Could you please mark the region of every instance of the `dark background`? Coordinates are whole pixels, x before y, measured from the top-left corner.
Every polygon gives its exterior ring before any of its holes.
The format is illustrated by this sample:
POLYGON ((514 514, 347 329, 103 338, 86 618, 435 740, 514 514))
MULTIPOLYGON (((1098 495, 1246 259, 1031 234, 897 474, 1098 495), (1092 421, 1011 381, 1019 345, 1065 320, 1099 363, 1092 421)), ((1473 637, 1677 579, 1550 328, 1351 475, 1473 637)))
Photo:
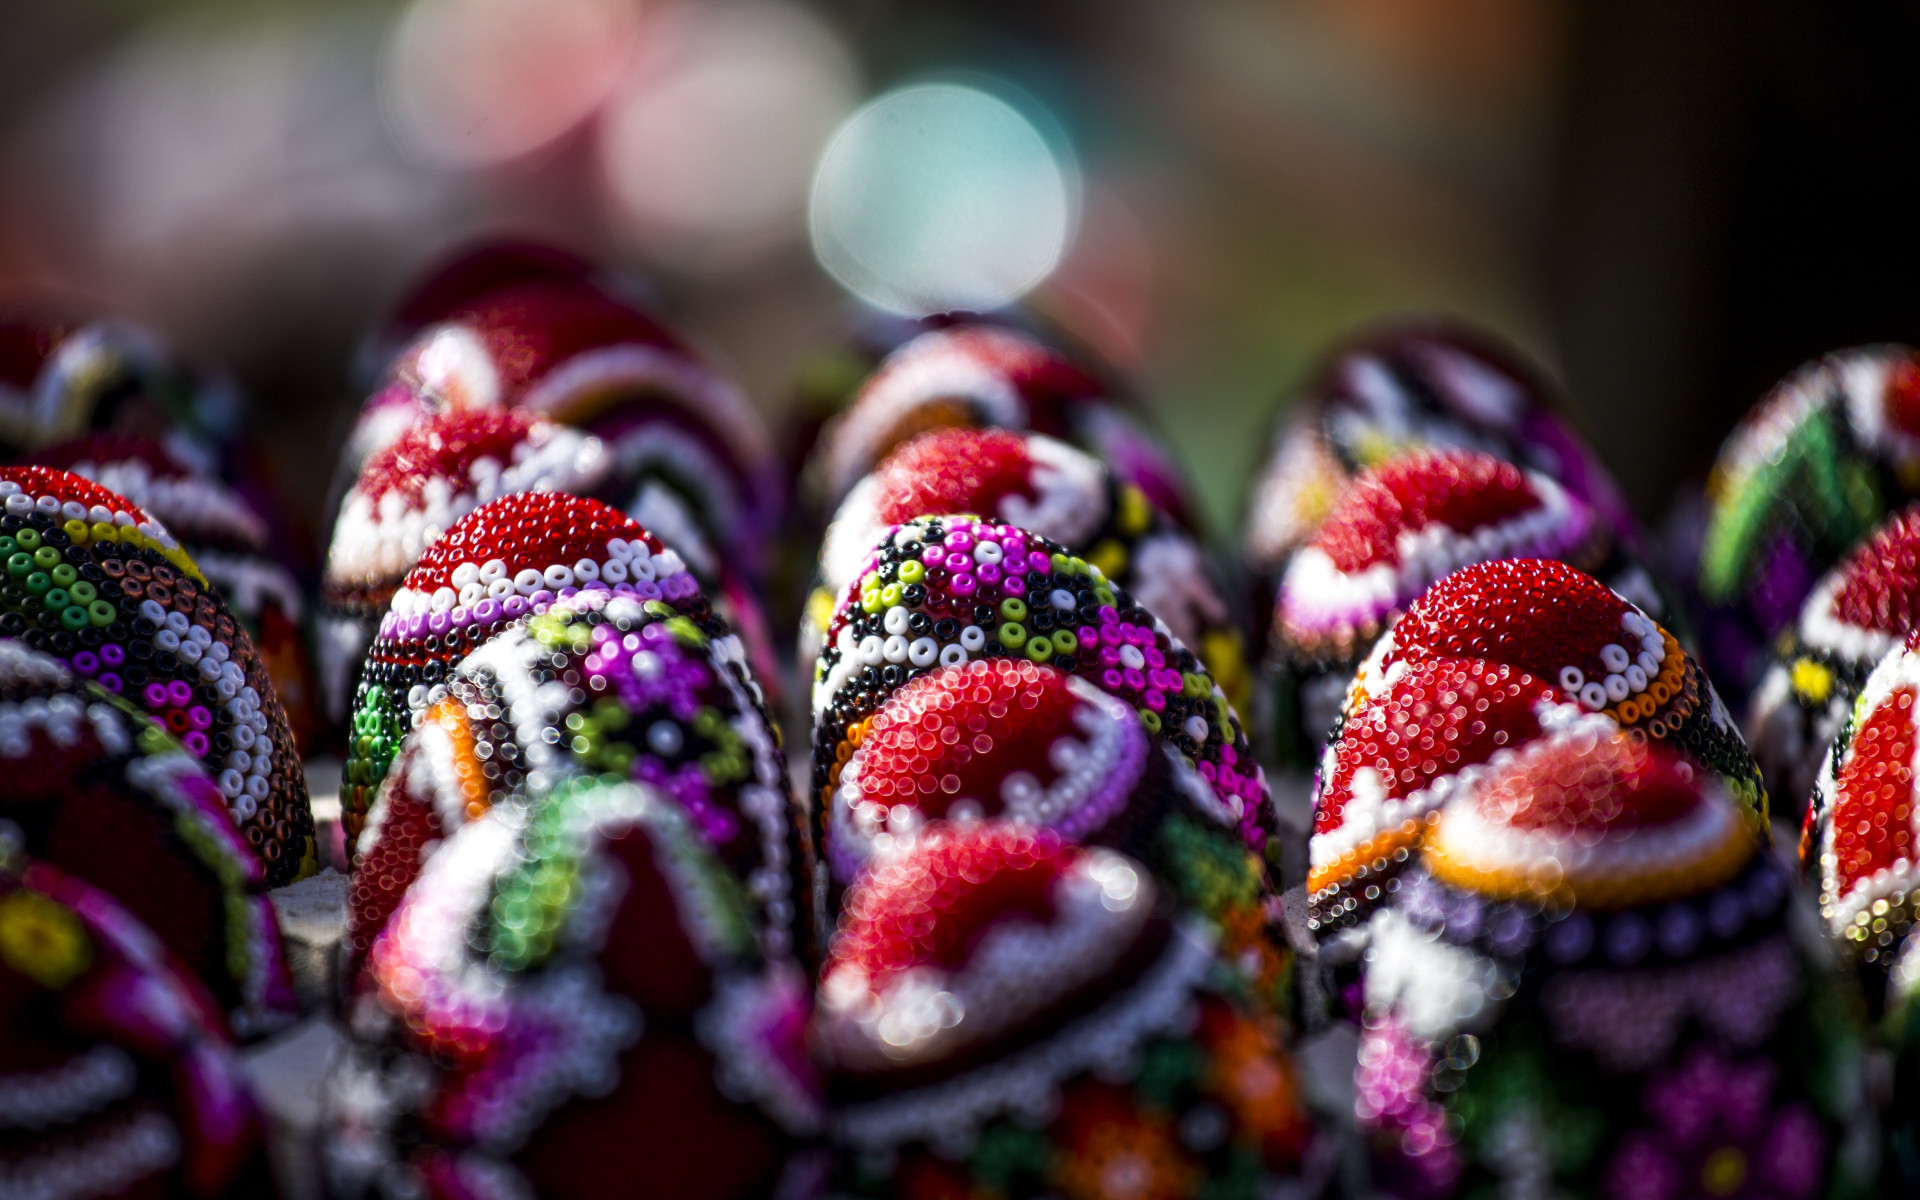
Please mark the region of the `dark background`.
MULTIPOLYGON (((1265 424, 1321 347, 1356 324, 1396 311, 1444 309, 1490 325, 1562 377, 1586 426, 1646 517, 1658 518, 1679 485, 1702 474, 1735 418, 1774 380, 1804 358, 1847 343, 1920 337, 1914 135, 1920 128, 1920 8, 1910 4, 1621 0, 1128 0, 934 4, 856 0, 640 3, 640 42, 665 47, 645 72, 683 69, 698 56, 659 32, 677 21, 774 30, 826 105, 795 137, 794 161, 816 154, 834 114, 907 79, 964 69, 1022 88, 1064 128, 1086 177, 1086 209, 1067 261, 1031 301, 1117 362, 1162 413, 1223 534, 1233 524, 1265 424)), ((784 209, 713 253, 608 199, 604 105, 529 150, 453 163, 395 129, 393 29, 421 4, 511 4, 514 0, 0 0, 0 288, 12 295, 55 294, 152 324, 199 361, 232 369, 252 396, 251 425, 291 505, 313 515, 357 389, 348 372, 356 338, 421 257, 477 228, 534 228, 651 278, 674 317, 696 331, 778 420, 797 364, 845 331, 848 303, 811 258, 792 164, 784 209)), ((694 114, 667 123, 700 152, 724 156, 732 142, 694 114)))

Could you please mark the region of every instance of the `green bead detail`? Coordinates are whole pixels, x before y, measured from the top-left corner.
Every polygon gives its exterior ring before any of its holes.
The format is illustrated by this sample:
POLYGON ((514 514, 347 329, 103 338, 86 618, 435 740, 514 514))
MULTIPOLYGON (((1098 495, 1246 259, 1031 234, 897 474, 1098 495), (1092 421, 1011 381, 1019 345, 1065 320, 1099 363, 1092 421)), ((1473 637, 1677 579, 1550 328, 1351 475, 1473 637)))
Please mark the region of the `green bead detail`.
POLYGON ((1039 635, 1034 635, 1027 640, 1024 647, 1024 653, 1028 658, 1037 663, 1045 663, 1053 656, 1054 648, 1050 637, 1039 635))
POLYGON ((70 605, 60 612, 60 621, 63 628, 70 632, 76 632, 85 627, 89 624, 89 614, 87 608, 77 605, 70 605))
POLYGON ((41 569, 49 571, 63 562, 63 557, 55 547, 43 545, 34 551, 33 557, 35 565, 41 569))
POLYGON ((37 529, 29 527, 20 530, 14 536, 17 543, 23 550, 31 553, 42 547, 41 535, 37 529))
POLYGON ((112 604, 104 600, 94 600, 87 607, 87 615, 90 623, 96 627, 103 628, 113 623, 118 617, 118 612, 112 604))
POLYGON ((1005 620, 1013 622, 1020 622, 1025 620, 1028 614, 1028 607, 1021 599, 1009 597, 1001 602, 1000 607, 1001 614, 1005 620))
POLYGON ((1017 650, 1027 641, 1027 632, 1021 623, 1011 621, 1002 624, 997 631, 998 640, 1009 649, 1017 650))
POLYGON ((50 573, 56 585, 62 588, 69 588, 79 580, 78 572, 73 566, 64 562, 62 562, 52 568, 50 573))

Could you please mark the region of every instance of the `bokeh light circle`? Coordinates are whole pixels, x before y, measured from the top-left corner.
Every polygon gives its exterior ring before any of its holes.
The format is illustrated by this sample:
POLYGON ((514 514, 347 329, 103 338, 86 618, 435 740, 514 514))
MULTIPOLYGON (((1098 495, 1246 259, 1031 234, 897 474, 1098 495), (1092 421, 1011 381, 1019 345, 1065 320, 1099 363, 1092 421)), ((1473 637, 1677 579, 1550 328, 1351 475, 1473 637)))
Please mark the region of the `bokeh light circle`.
POLYGON ((872 100, 844 123, 822 156, 815 173, 809 215, 814 252, 823 267, 850 291, 878 307, 911 315, 954 309, 991 310, 1017 299, 1053 272, 1070 241, 1077 211, 1078 177, 1069 154, 1010 102, 977 87, 938 81, 905 86, 872 100))

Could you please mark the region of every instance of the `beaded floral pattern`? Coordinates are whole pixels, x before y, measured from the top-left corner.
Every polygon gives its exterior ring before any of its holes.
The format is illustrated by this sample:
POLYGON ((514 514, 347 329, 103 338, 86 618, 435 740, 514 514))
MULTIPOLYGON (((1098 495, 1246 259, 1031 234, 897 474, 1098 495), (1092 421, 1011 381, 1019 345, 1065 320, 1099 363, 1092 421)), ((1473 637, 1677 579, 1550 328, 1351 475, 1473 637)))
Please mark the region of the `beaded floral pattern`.
POLYGON ((1815 785, 1821 758, 1837 737, 1871 671, 1920 624, 1920 507, 1911 507, 1892 518, 1864 544, 1856 548, 1814 588, 1793 627, 1776 639, 1768 666, 1749 703, 1746 723, 1751 745, 1772 794, 1783 798, 1788 816, 1798 816, 1815 785))
POLYGON ((829 527, 821 554, 819 585, 811 601, 803 652, 810 661, 836 599, 854 578, 871 549, 891 526, 923 515, 976 514, 1027 529, 1058 542, 1096 566, 1166 623, 1172 635, 1196 651, 1237 708, 1247 700, 1244 650, 1219 587, 1196 542, 1132 484, 1120 482, 1101 461, 1049 436, 996 429, 945 428, 922 433, 898 447, 849 493, 829 527))
MULTIPOLYGON (((1023 661, 1076 680, 1105 695, 1096 712, 1124 705, 1157 746, 1146 757, 1157 782, 1136 790, 1129 817, 1109 834, 1161 865, 1156 837, 1178 837, 1164 818, 1175 816, 1230 835, 1239 854, 1266 851, 1274 825, 1263 776, 1251 759, 1239 720, 1195 656, 1097 568, 1045 539, 1010 526, 951 516, 895 526, 844 593, 814 675, 813 816, 806 853, 817 854, 834 836, 828 828, 848 763, 876 723, 880 708, 910 680, 932 671, 980 670, 970 665, 981 660, 1023 661)), ((986 687, 984 718, 999 722, 1016 708, 1034 713, 1041 700, 1014 676, 990 671, 969 677, 968 692, 986 687)), ((832 897, 825 870, 814 879, 815 920, 825 929, 832 897)), ((1060 769, 1021 762, 1022 771, 1060 769)), ((996 723, 996 740, 1013 731, 996 723)))
POLYGON ((1400 1195, 1445 1196, 1524 1188, 1543 1192, 1598 1184, 1602 1196, 1760 1194, 1805 1197, 1851 1176, 1832 1156, 1840 1130, 1860 1116, 1826 1084, 1834 1071, 1856 1070, 1858 1049, 1843 1025, 1823 1019, 1826 978, 1787 933, 1789 884, 1716 781, 1658 744, 1589 729, 1587 736, 1541 738, 1465 783, 1427 831, 1422 860, 1392 884, 1385 908, 1372 922, 1355 1110, 1374 1150, 1376 1181, 1400 1195))
POLYGON ((226 1011, 232 1032, 249 1038, 290 1022, 296 1009, 273 914, 263 894, 266 870, 236 829, 217 788, 199 765, 139 710, 93 684, 77 680, 59 662, 13 641, 0 641, 0 810, 26 852, 113 895, 152 929, 182 965, 204 983, 226 1011))
POLYGON ((1309 1131, 1291 1069, 1271 1024, 1210 981, 1211 939, 1205 924, 1176 925, 1154 914, 1156 887, 1142 868, 1114 851, 1076 847, 1044 832, 990 821, 966 826, 938 825, 865 876, 852 895, 822 981, 815 1039, 830 1065, 840 1182, 857 1195, 1113 1195, 1193 1196, 1240 1187, 1252 1194, 1292 1177, 1302 1161, 1309 1131))
POLYGON ((447 697, 432 706, 395 763, 393 784, 380 795, 363 836, 352 885, 347 938, 355 957, 368 951, 422 865, 426 847, 538 780, 579 772, 646 784, 682 811, 707 852, 727 867, 750 902, 755 933, 764 952, 777 959, 792 951, 795 911, 787 844, 791 809, 784 763, 768 714, 737 640, 710 617, 705 629, 663 603, 593 589, 558 604, 467 657, 447 683, 447 697))
POLYGON ((289 723, 251 640, 166 528, 125 499, 74 474, 41 467, 0 468, 0 554, 6 561, 7 581, 0 585, 0 633, 61 659, 72 670, 160 722, 211 775, 242 834, 264 864, 269 885, 280 886, 318 868, 312 818, 289 723))
POLYGON ((1906 346, 1886 345, 1836 352, 1802 366, 1763 397, 1722 446, 1708 483, 1709 519, 1700 553, 1697 583, 1701 596, 1713 609, 1706 650, 1716 674, 1744 688, 1757 681, 1771 640, 1799 616, 1814 585, 1899 505, 1920 490, 1920 358, 1906 346))
POLYGON ((349 838, 355 838, 402 739, 429 706, 446 697, 444 683, 458 662, 514 620, 582 590, 605 590, 667 602, 703 619, 711 615, 698 587, 677 554, 665 548, 639 525, 598 501, 551 492, 505 496, 466 515, 426 551, 393 597, 363 669, 357 693, 343 791, 344 818, 349 838))
POLYGON ((335 1128, 327 1143, 337 1177, 361 1184, 403 1179, 431 1197, 602 1194, 630 1185, 631 1161, 646 1162, 650 1195, 743 1197, 769 1194, 782 1170, 788 1128, 805 1129, 817 1116, 801 1041, 803 996, 794 977, 758 958, 745 898, 683 809, 650 785, 571 774, 531 782, 532 789, 453 831, 427 864, 368 961, 376 991, 356 1008, 353 1025, 361 1046, 334 1083, 335 1128), (634 1160, 589 1151, 618 1143, 634 1160))
POLYGON ((9 1019, 0 1030, 0 1192, 12 1196, 79 1198, 132 1195, 274 1195, 260 1119, 250 1097, 242 1064, 225 1038, 218 1009, 137 920, 106 894, 45 863, 17 858, 0 870, 0 990, 11 999, 9 1019))

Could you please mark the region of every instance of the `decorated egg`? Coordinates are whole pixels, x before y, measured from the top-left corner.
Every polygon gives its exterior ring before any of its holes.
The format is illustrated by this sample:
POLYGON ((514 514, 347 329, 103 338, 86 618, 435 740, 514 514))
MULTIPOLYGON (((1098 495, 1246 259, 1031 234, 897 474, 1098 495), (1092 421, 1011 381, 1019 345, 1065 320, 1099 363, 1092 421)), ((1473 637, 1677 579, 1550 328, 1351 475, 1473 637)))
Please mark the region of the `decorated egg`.
POLYGON ((1460 790, 1541 739, 1608 739, 1619 736, 1660 745, 1687 756, 1739 805, 1752 839, 1765 840, 1766 798, 1750 756, 1698 668, 1665 630, 1616 593, 1560 562, 1520 559, 1477 564, 1456 572, 1429 589, 1380 640, 1355 681, 1316 778, 1307 885, 1308 923, 1336 1011, 1357 1018, 1374 917, 1390 900, 1403 875, 1418 867, 1430 827, 1460 790))
POLYGON ((1392 678, 1397 664, 1439 659, 1479 659, 1515 667, 1553 685, 1584 710, 1603 714, 1633 733, 1672 745, 1722 777, 1735 799, 1764 821, 1768 806, 1758 771, 1739 731, 1702 670, 1670 633, 1623 596, 1565 563, 1540 559, 1510 559, 1477 564, 1456 571, 1428 590, 1380 640, 1359 673, 1349 697, 1348 713, 1392 678))
POLYGON ((428 547, 455 523, 480 506, 507 495, 529 492, 590 493, 606 483, 611 464, 599 440, 526 412, 494 409, 448 411, 424 418, 369 458, 340 506, 324 570, 318 630, 322 673, 335 721, 344 721, 356 672, 396 592, 428 547))
POLYGON ((240 832, 264 865, 267 883, 278 887, 317 870, 317 850, 306 786, 289 723, 251 639, 171 533, 139 507, 78 475, 42 467, 0 467, 0 555, 5 557, 7 581, 0 585, 0 633, 50 655, 165 728, 211 775, 240 832))
POLYGON ((256 505, 210 474, 193 468, 158 439, 124 434, 90 434, 53 445, 32 456, 35 463, 72 472, 123 496, 152 515, 173 533, 253 639, 299 746, 309 748, 318 732, 316 698, 304 632, 303 587, 276 552, 269 521, 256 505))
POLYGON ((1816 884, 1821 916, 1843 962, 1856 979, 1892 1064, 1891 1094, 1885 1107, 1889 1174, 1883 1186, 1905 1192, 1920 1183, 1920 1167, 1910 1151, 1920 1140, 1920 1018, 1920 954, 1914 948, 1916 849, 1914 749, 1916 745, 1916 703, 1920 701, 1920 654, 1911 635, 1882 658, 1861 687, 1818 775, 1801 840, 1801 863, 1816 884))
POLYGON ((744 1198, 779 1194, 795 1135, 818 1127, 818 1098, 803 1044, 807 991, 797 972, 758 954, 748 899, 687 810, 660 787, 608 774, 535 771, 527 774, 527 790, 450 832, 426 863, 367 959, 373 987, 350 1011, 355 1047, 334 1080, 326 1152, 335 1186, 351 1194, 385 1189, 450 1200, 477 1195, 631 1196, 639 1179, 650 1197, 744 1198))
POLYGON ((152 932, 107 894, 44 862, 12 854, 0 872, 0 992, 8 1014, 0 1029, 0 1176, 10 1195, 85 1199, 135 1195, 171 1198, 277 1195, 267 1162, 263 1124, 249 1092, 244 1068, 224 1035, 219 1009, 152 932))
POLYGON ((1769 665, 1750 701, 1745 728, 1770 791, 1783 806, 1783 815, 1797 820, 1814 788, 1821 759, 1841 731, 1870 672, 1920 624, 1920 506, 1899 512, 1823 578, 1808 596, 1797 621, 1776 638, 1769 665))
POLYGON ((1703 630, 1709 662, 1716 675, 1743 689, 1754 685, 1765 666, 1765 653, 1777 634, 1794 623, 1816 583, 1896 508, 1920 492, 1920 356, 1905 346, 1885 345, 1836 352, 1802 366, 1762 398, 1722 447, 1708 484, 1709 516, 1699 556, 1697 587, 1709 609, 1703 630))
POLYGON ((710 607, 681 560, 630 519, 599 501, 557 493, 523 493, 502 497, 467 514, 428 548, 392 597, 362 671, 356 696, 343 787, 343 821, 349 840, 358 838, 368 810, 402 740, 431 706, 447 698, 446 683, 459 661, 515 620, 583 590, 604 589, 664 602, 702 621, 713 619, 710 607))
POLYGON ((168 440, 210 456, 232 431, 238 408, 233 390, 214 381, 196 378, 148 333, 136 327, 108 321, 70 321, 43 314, 22 314, 0 318, 0 451, 12 459, 89 432, 117 433, 168 440))
POLYGON ((1240 640, 1217 581, 1201 548, 1136 486, 1119 481, 1101 461, 1049 436, 989 428, 944 428, 923 433, 899 446, 849 493, 827 531, 803 651, 810 660, 835 599, 850 582, 874 544, 894 525, 923 516, 972 514, 1006 522, 1053 539, 1096 566, 1167 624, 1172 635, 1196 651, 1237 707, 1245 702, 1247 677, 1240 640))
POLYGON ((1247 515, 1244 558, 1254 575, 1278 583, 1293 553, 1308 543, 1362 471, 1412 449, 1447 448, 1481 451, 1554 480, 1619 542, 1631 545, 1636 529, 1628 508, 1604 467, 1558 410, 1557 398, 1538 370, 1480 331, 1428 321, 1390 326, 1353 340, 1328 357, 1277 428, 1264 465, 1256 474, 1247 515))
POLYGON ((990 820, 930 826, 866 873, 850 894, 819 988, 813 1038, 826 1066, 838 1184, 843 1193, 886 1197, 1260 1194, 1299 1182, 1314 1139, 1299 1086, 1272 1017, 1224 986, 1214 927, 1170 904, 1145 866, 1112 849, 1078 846, 1047 830, 990 820))
POLYGON ((447 409, 516 408, 592 433, 604 441, 626 494, 614 499, 642 519, 685 524, 673 529, 675 547, 704 567, 726 565, 757 580, 778 513, 779 480, 772 445, 758 415, 738 390, 646 311, 580 281, 535 279, 483 291, 422 332, 393 365, 391 381, 368 401, 349 444, 348 461, 373 453, 429 413, 447 409))
POLYGON ((934 329, 914 337, 890 353, 856 393, 850 405, 822 433, 809 473, 827 508, 838 504, 856 484, 906 441, 927 430, 946 427, 1028 430, 1069 442, 1107 465, 1119 481, 1139 489, 1155 506, 1185 526, 1194 511, 1183 476, 1130 410, 1131 404, 1088 368, 1029 333, 977 320, 934 329))
POLYGON ((933 820, 981 817, 1012 820, 1124 849, 1161 873, 1163 884, 1227 929, 1277 1003, 1284 963, 1267 931, 1271 886, 1265 858, 1278 850, 1270 798, 1235 713, 1197 658, 1098 568, 1035 533, 968 517, 926 518, 892 528, 841 596, 815 675, 811 813, 798 859, 810 869, 815 929, 829 930, 841 894, 881 847, 933 820))
POLYGON ((266 872, 260 859, 238 832, 219 790, 205 770, 138 707, 76 677, 60 662, 12 640, 0 640, 0 815, 20 850, 111 895, 156 935, 179 966, 205 986, 233 1034, 250 1038, 291 1022, 296 1008, 274 917, 264 893, 266 872))
POLYGON ((1588 1189, 1598 1196, 1732 1195, 1759 1184, 1769 1196, 1814 1197, 1859 1170, 1839 1152, 1847 1130, 1872 1118, 1830 1080, 1859 1070, 1858 1048, 1830 980, 1790 932, 1790 885, 1720 781, 1662 746, 1619 731, 1576 726, 1535 740, 1463 778, 1424 830, 1418 863, 1396 881, 1373 927, 1365 983, 1366 1011, 1356 1078, 1356 1110, 1373 1150, 1377 1184, 1398 1195, 1447 1196, 1515 1188, 1588 1189))
POLYGON ((784 760, 762 697, 735 636, 713 634, 660 602, 596 589, 580 593, 505 631, 459 663, 392 765, 393 784, 378 795, 360 842, 349 902, 347 943, 356 961, 367 953, 420 870, 428 849, 456 829, 538 782, 573 773, 625 779, 647 785, 683 812, 695 837, 740 885, 760 947, 775 959, 792 953, 796 914, 788 843, 792 811, 784 760))
POLYGON ((1434 583, 1460 566, 1503 558, 1552 558, 1609 578, 1645 606, 1658 610, 1658 598, 1647 575, 1619 547, 1614 532, 1590 507, 1551 478, 1482 452, 1456 449, 1420 449, 1398 454, 1358 473, 1311 536, 1287 561, 1274 611, 1263 693, 1274 755, 1285 764, 1309 764, 1318 753, 1355 672, 1379 635, 1434 583))

